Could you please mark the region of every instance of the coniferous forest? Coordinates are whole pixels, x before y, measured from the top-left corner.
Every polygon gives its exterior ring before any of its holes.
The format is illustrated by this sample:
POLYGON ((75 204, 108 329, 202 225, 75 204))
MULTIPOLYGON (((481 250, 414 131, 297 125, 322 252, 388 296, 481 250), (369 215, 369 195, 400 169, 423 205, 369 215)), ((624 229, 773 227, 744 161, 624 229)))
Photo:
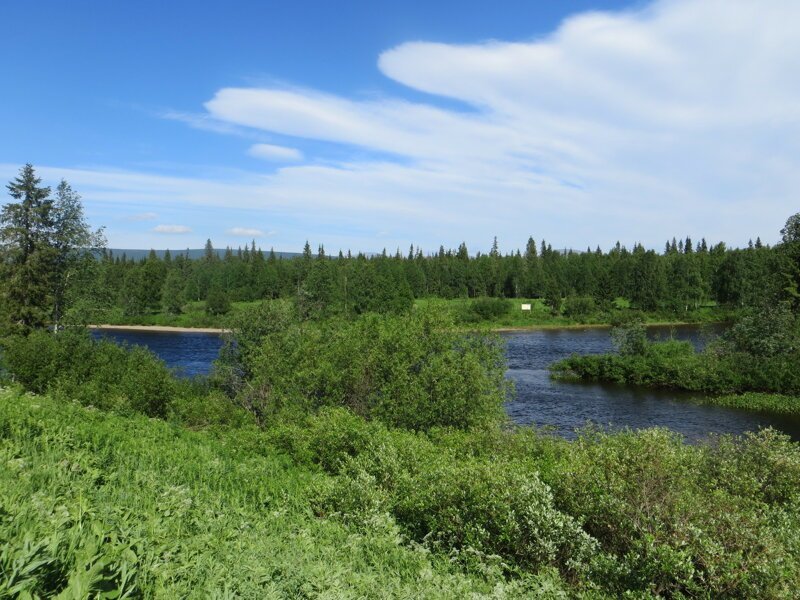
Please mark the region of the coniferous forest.
POLYGON ((530 238, 524 250, 500 255, 496 240, 490 253, 471 255, 464 243, 457 249, 426 253, 412 246, 407 251, 353 256, 350 252, 328 255, 322 245, 313 253, 308 242, 300 256, 287 259, 256 247, 255 242, 243 248, 216 250, 209 239, 203 258, 189 259, 186 252, 151 253, 146 259, 135 260, 103 249, 90 284, 97 293, 98 307, 119 309, 128 318, 155 312, 179 314, 186 302, 209 301, 212 312, 226 312, 228 303, 292 297, 309 317, 385 312, 398 313, 409 310, 416 298, 469 299, 481 298, 538 299, 553 313, 579 318, 610 311, 621 302, 640 311, 673 315, 677 321, 704 306, 716 305, 734 309, 759 305, 784 293, 779 282, 791 265, 781 246, 771 248, 756 237, 745 249, 729 248, 722 242, 710 245, 702 238, 698 243, 689 238, 668 241, 660 253, 636 243, 630 249, 618 242, 612 249, 556 250, 548 243, 530 238))

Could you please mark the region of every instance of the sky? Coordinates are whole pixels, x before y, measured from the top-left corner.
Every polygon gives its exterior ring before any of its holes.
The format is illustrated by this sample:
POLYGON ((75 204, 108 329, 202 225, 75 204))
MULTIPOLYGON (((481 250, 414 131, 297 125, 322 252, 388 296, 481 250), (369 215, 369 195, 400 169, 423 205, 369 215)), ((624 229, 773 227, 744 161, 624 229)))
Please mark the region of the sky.
POLYGON ((502 252, 523 248, 530 235, 560 248, 610 247, 618 240, 659 249, 674 236, 744 245, 752 238, 774 243, 785 220, 800 208, 800 3, 795 0, 520 1, 394 2, 267 2, 32 0, 0 3, 0 177, 7 182, 29 161, 50 186, 65 178, 80 195, 90 224, 104 227, 110 248, 199 248, 210 238, 217 248, 255 242, 258 246, 299 252, 306 240, 334 252, 339 249, 370 252, 418 247, 429 253, 465 242, 471 253, 488 251, 496 235, 502 252))

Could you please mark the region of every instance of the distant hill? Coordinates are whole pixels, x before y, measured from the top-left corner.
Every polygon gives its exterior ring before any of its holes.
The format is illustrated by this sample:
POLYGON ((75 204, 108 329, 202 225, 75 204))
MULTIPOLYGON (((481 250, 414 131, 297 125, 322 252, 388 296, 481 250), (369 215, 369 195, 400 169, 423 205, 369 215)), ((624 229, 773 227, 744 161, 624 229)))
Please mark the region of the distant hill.
MULTIPOLYGON (((113 257, 122 257, 123 253, 128 259, 140 260, 149 256, 150 250, 138 249, 125 249, 109 248, 108 251, 113 253, 113 257)), ((180 254, 187 255, 191 259, 195 259, 202 258, 205 254, 205 249, 189 249, 177 250, 169 249, 173 258, 180 254)), ((300 256, 302 253, 290 252, 283 252, 275 251, 276 257, 283 258, 292 258, 300 256)), ((226 249, 215 249, 216 254, 221 258, 225 255, 226 249)), ((163 258, 166 250, 155 250, 156 254, 159 258, 163 258)), ((269 249, 265 250, 261 249, 266 259, 269 254, 269 249)), ((237 251, 238 250, 234 250, 234 255, 237 251)))

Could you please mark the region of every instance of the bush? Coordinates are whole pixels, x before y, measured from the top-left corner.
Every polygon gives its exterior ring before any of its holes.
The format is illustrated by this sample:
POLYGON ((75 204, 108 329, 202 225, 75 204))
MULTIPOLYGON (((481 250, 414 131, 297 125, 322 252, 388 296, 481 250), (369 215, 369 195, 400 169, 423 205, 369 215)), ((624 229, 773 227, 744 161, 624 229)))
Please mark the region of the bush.
POLYGON ((141 347, 125 348, 106 340, 94 341, 86 331, 63 331, 57 335, 44 331, 35 331, 25 337, 17 336, 6 338, 2 343, 4 365, 11 376, 27 390, 38 393, 51 392, 60 397, 104 409, 125 412, 135 412, 157 417, 165 417, 177 387, 172 375, 162 361, 149 351, 141 347))
POLYGON ((723 342, 731 350, 735 352, 742 352, 757 356, 770 357, 793 352, 800 349, 800 335, 798 335, 797 324, 794 316, 786 307, 765 307, 752 311, 744 316, 728 331, 723 335, 723 342))
POLYGON ((584 318, 595 313, 597 309, 597 305, 593 297, 587 296, 570 296, 565 299, 563 310, 563 314, 570 318, 584 318))
POLYGON ((570 515, 582 515, 584 528, 614 560, 607 561, 598 574, 611 592, 620 596, 627 590, 642 590, 661 597, 790 597, 800 578, 797 500, 800 450, 784 436, 769 431, 750 435, 745 439, 721 438, 717 445, 694 447, 684 444, 679 435, 663 430, 649 430, 637 433, 584 434, 565 456, 561 465, 543 474, 543 479, 553 487, 556 507, 570 515))
POLYGON ((571 577, 585 570, 596 547, 591 538, 582 532, 577 522, 554 508, 551 491, 536 474, 515 461, 499 463, 488 457, 463 457, 446 448, 434 444, 423 435, 388 429, 381 424, 369 423, 342 410, 323 411, 308 421, 306 428, 312 460, 340 476, 334 486, 323 489, 318 502, 322 510, 335 513, 349 522, 372 522, 385 512, 394 517, 407 536, 434 549, 456 556, 466 564, 483 561, 491 563, 493 556, 532 573, 550 565, 571 577))
POLYGON ((647 338, 646 330, 643 321, 633 320, 612 328, 611 333, 612 341, 618 353, 624 356, 644 355, 647 350, 649 344, 647 338))
POLYGON ((206 305, 205 309, 207 314, 212 316, 219 315, 224 315, 230 312, 231 308, 231 304, 229 296, 224 291, 219 288, 212 288, 208 293, 206 300, 206 305))
POLYGON ((292 412, 302 414, 327 406, 343 406, 362 416, 380 419, 392 425, 413 429, 427 429, 436 425, 466 428, 501 418, 507 391, 504 354, 499 338, 453 332, 452 323, 439 314, 423 310, 407 316, 364 315, 353 321, 336 319, 321 323, 300 323, 286 306, 262 310, 264 317, 274 316, 278 327, 269 322, 234 330, 227 359, 220 365, 219 376, 230 383, 227 388, 236 391, 239 402, 263 422, 278 413, 292 412))
POLYGON ((522 574, 553 568, 580 590, 600 590, 615 597, 789 597, 800 582, 800 447, 772 430, 741 438, 723 437, 705 446, 687 446, 678 435, 662 429, 608 434, 585 430, 576 442, 554 439, 528 430, 506 431, 495 428, 467 431, 436 429, 424 434, 392 429, 340 409, 326 409, 302 422, 275 428, 282 440, 293 440, 295 459, 316 464, 337 477, 333 484, 318 489, 317 512, 368 529, 392 517, 407 537, 476 570, 498 567, 507 573, 522 574))
POLYGON ((512 304, 509 300, 502 298, 482 297, 472 301, 470 305, 470 310, 479 320, 493 320, 505 315, 510 311, 512 304))

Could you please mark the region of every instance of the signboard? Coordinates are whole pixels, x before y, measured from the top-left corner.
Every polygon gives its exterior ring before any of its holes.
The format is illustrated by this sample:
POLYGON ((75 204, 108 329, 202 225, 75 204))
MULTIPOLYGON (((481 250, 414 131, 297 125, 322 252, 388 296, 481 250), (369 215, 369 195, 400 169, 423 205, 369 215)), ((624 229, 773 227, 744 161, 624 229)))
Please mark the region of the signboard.
POLYGON ((524 311, 531 311, 531 304, 521 304, 521 310, 524 311))

